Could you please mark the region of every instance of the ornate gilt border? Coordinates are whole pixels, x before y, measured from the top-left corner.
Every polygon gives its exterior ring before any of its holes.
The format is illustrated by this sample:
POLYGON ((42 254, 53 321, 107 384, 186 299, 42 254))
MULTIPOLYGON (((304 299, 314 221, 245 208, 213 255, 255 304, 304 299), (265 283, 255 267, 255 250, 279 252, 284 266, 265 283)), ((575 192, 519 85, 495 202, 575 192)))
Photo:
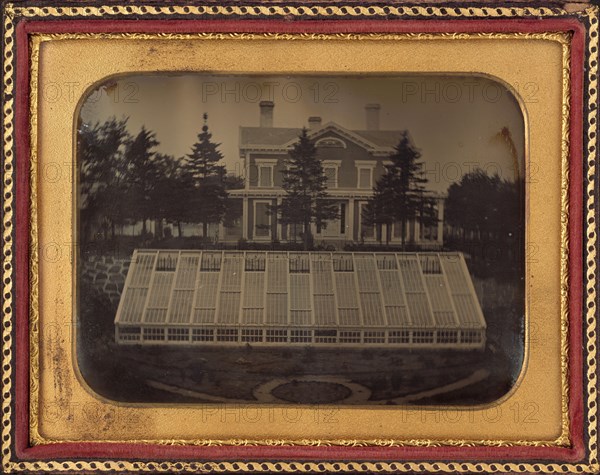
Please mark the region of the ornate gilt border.
MULTIPOLYGON (((3 305, 2 402, 2 460, 5 471, 89 470, 181 472, 194 470, 211 471, 393 471, 524 472, 592 473, 598 470, 596 422, 596 302, 595 169, 597 104, 598 8, 590 8, 581 15, 589 21, 587 44, 588 62, 588 93, 586 131, 587 194, 586 209, 586 330, 587 364, 588 460, 587 464, 468 463, 388 462, 311 463, 297 462, 209 462, 131 462, 125 461, 13 462, 11 425, 13 372, 12 363, 12 331, 14 249, 12 236, 14 223, 13 195, 14 171, 14 82, 15 17, 89 17, 143 15, 178 15, 265 16, 374 17, 392 15, 411 17, 464 17, 485 18, 518 17, 553 17, 566 15, 562 9, 542 7, 537 8, 479 7, 460 8, 413 6, 384 6, 368 7, 352 5, 324 6, 173 6, 29 7, 16 7, 8 3, 5 8, 3 70, 4 74, 3 139, 4 162, 3 179, 4 212, 3 229, 3 271, 4 293, 3 305)), ((434 441, 246 441, 232 440, 228 441, 205 441, 213 445, 223 444, 250 445, 261 443, 267 445, 326 445, 331 442, 340 445, 439 445, 434 441)), ((569 244, 565 225, 568 221, 567 195, 568 187, 568 124, 563 120, 562 203, 563 245, 569 244)), ((561 255, 561 352, 566 356, 567 344, 567 312, 568 254, 561 255)), ((554 444, 563 445, 569 440, 568 425, 568 388, 567 359, 562 359, 563 410, 563 434, 554 444)), ((568 98, 569 41, 561 41, 563 48, 563 119, 569 115, 568 98)), ((37 347, 37 315, 35 311, 31 316, 32 357, 37 347)), ((483 445, 485 441, 444 441, 444 445, 483 445)), ((31 237, 36 240, 35 219, 32 215, 31 237)), ((286 37, 311 39, 303 35, 280 35, 286 37)), ((327 36, 340 37, 340 35, 312 35, 322 40, 327 36)), ((504 445, 499 441, 486 441, 492 446, 504 445)), ((186 441, 164 441, 169 444, 190 443, 186 441)), ((32 66, 37 63, 34 49, 32 53, 32 66)), ((35 167, 31 167, 32 180, 35 180, 35 167)), ((34 88, 32 88, 32 105, 35 101, 34 88)), ((464 35, 445 35, 463 39, 464 35)), ((35 199, 33 185, 31 200, 35 199)), ((32 67, 32 82, 35 73, 32 67)))
POLYGON ((588 425, 587 429, 589 453, 589 463, 596 471, 600 471, 600 465, 598 460, 597 409, 598 400, 597 389, 597 300, 596 287, 597 283, 596 264, 597 254, 596 189, 597 185, 596 178, 597 143, 598 97, 598 79, 599 9, 597 7, 585 11, 589 24, 587 43, 587 101, 586 105, 587 117, 584 127, 584 131, 586 139, 584 157, 587 185, 585 207, 586 205, 585 222, 586 236, 584 253, 585 265, 586 300, 584 313, 585 343, 587 347, 587 372, 586 402, 588 425))
POLYGON ((325 5, 244 5, 172 5, 168 6, 146 5, 134 5, 76 6, 28 6, 22 7, 9 4, 6 9, 15 15, 27 17, 74 17, 78 16, 89 17, 96 17, 120 15, 175 15, 192 16, 207 15, 234 16, 285 16, 338 17, 345 16, 368 17, 378 17, 391 15, 409 17, 492 18, 515 17, 548 17, 565 15, 566 11, 560 8, 540 7, 472 6, 474 7, 411 5, 382 5, 369 6, 349 4, 325 5))
MULTIPOLYGON (((421 446, 479 446, 502 447, 524 446, 545 447, 570 446, 568 363, 568 292, 569 288, 568 255, 568 234, 569 214, 568 210, 569 166, 570 34, 564 33, 455 33, 357 34, 338 34, 228 33, 169 34, 121 33, 59 33, 55 34, 33 34, 30 43, 30 96, 31 204, 37 203, 37 138, 39 53, 41 42, 80 39, 147 40, 165 39, 174 40, 233 40, 318 41, 341 40, 352 41, 361 40, 380 41, 391 40, 418 41, 435 39, 454 40, 492 39, 541 40, 558 42, 562 48, 562 91, 561 194, 561 354, 566 356, 561 359, 561 435, 555 440, 481 440, 451 439, 438 440, 432 439, 373 439, 365 440, 331 439, 257 440, 237 439, 147 440, 138 442, 170 445, 220 446, 224 445, 247 446, 299 445, 304 446, 373 446, 396 447, 421 446)), ((30 314, 30 438, 33 445, 65 442, 60 440, 44 439, 38 430, 39 386, 39 313, 37 280, 38 276, 37 250, 38 246, 37 223, 37 208, 32 206, 30 226, 30 236, 33 251, 30 260, 30 279, 31 285, 30 314)), ((107 439, 99 442, 124 443, 128 441, 107 439)))

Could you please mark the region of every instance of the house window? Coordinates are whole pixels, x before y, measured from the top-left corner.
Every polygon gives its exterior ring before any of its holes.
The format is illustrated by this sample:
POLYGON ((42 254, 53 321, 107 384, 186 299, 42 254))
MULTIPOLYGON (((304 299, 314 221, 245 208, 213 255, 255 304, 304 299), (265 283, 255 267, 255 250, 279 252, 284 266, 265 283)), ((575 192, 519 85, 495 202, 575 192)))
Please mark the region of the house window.
POLYGON ((371 167, 366 168, 362 167, 358 169, 358 189, 370 189, 373 187, 372 182, 372 171, 373 171, 371 167))
POLYGON ((272 181, 273 176, 272 174, 273 170, 272 166, 259 166, 259 187, 273 187, 273 179, 272 181))
POLYGON ((320 139, 316 141, 315 145, 316 147, 337 148, 346 148, 346 143, 337 137, 333 137, 325 137, 320 139))
POLYGON ((324 160, 322 163, 324 176, 327 178, 326 184, 327 188, 337 188, 339 179, 339 168, 341 165, 341 160, 324 160))
POLYGON ((337 188, 338 184, 337 171, 337 167, 325 167, 324 169, 324 173, 327 179, 327 180, 326 184, 327 188, 337 188))
POLYGON ((422 222, 420 228, 420 240, 431 240, 436 241, 438 238, 438 225, 435 221, 437 218, 437 211, 435 208, 431 210, 435 222, 428 221, 430 222, 422 222))
POLYGON ((420 238, 423 240, 434 240, 434 241, 438 239, 438 228, 437 224, 422 224, 420 227, 420 238))
POLYGON ((242 217, 236 217, 229 222, 224 224, 224 230, 225 236, 230 237, 236 237, 241 236, 242 232, 242 217))
POLYGON ((360 232, 359 237, 363 240, 375 239, 375 231, 374 226, 366 224, 364 216, 367 203, 360 203, 360 232))
POLYGON ((271 216, 269 212, 269 208, 270 202, 260 201, 262 202, 255 202, 254 207, 254 216, 255 220, 254 231, 256 238, 267 238, 270 236, 271 226, 271 216))
POLYGON ((292 223, 288 225, 284 225, 286 230, 288 242, 289 241, 295 242, 301 239, 301 234, 303 230, 303 225, 301 224, 296 223, 292 223))
POLYGON ((274 186, 274 168, 278 160, 274 159, 258 158, 255 161, 257 173, 257 183, 258 187, 265 188, 270 188, 274 186))
POLYGON ((316 222, 316 233, 325 237, 336 237, 343 236, 346 231, 346 203, 337 203, 337 217, 333 219, 329 220, 325 222, 316 222))
POLYGON ((395 221, 393 224, 393 238, 396 239, 400 240, 402 237, 402 222, 400 221, 395 221))

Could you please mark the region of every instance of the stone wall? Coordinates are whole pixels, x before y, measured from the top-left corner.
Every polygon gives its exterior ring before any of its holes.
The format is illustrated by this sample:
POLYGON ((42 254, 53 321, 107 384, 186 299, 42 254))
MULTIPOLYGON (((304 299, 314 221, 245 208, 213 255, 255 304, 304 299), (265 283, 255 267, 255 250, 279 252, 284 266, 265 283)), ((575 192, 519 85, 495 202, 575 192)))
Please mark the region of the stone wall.
POLYGON ((120 259, 104 256, 93 256, 85 259, 82 265, 82 283, 89 285, 94 288, 97 292, 106 296, 115 307, 118 305, 124 285, 131 259, 120 259))

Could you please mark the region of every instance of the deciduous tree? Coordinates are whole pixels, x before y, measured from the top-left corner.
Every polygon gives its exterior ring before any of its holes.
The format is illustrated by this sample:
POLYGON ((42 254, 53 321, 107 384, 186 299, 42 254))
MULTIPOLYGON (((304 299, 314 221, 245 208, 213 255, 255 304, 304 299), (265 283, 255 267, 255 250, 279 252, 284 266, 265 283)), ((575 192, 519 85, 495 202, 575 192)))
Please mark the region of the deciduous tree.
POLYGON ((142 221, 142 234, 147 235, 147 220, 153 216, 156 205, 153 201, 154 194, 153 191, 156 184, 156 171, 157 165, 155 161, 156 153, 155 148, 159 145, 155 133, 148 130, 143 125, 140 131, 128 145, 126 153, 126 159, 129 166, 129 190, 130 198, 134 204, 135 215, 134 217, 142 221))
MULTIPOLYGON (((79 204, 83 226, 82 233, 83 244, 92 239, 93 223, 100 223, 107 224, 110 228, 113 239, 115 234, 115 226, 122 224, 128 218, 129 210, 124 206, 129 172, 127 163, 124 157, 131 138, 126 128, 127 119, 118 120, 113 117, 102 124, 98 123, 94 124, 81 123, 78 129, 78 135, 79 193, 79 204)), ((104 228, 104 236, 107 237, 107 230, 104 228)))

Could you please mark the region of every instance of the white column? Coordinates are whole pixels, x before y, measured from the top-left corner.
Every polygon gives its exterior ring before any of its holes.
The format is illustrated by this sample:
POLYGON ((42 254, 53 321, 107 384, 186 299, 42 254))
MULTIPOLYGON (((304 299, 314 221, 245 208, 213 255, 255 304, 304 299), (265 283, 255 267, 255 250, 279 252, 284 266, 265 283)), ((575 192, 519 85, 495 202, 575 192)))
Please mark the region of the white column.
POLYGON ((244 239, 248 239, 248 199, 245 195, 243 198, 242 217, 242 238, 244 239))
POLYGON ((438 230, 437 240, 438 244, 443 245, 444 239, 443 241, 444 221, 444 198, 438 198, 438 221, 437 225, 438 227, 437 232, 438 230))
POLYGON ((414 222, 414 239, 415 243, 419 243, 421 239, 420 238, 420 231, 421 223, 419 219, 415 219, 414 222))
POLYGON ((218 225, 218 241, 221 242, 225 240, 225 235, 223 221, 220 221, 218 225))
POLYGON ((245 155, 244 159, 245 173, 245 189, 248 190, 250 189, 250 156, 249 152, 246 152, 245 155))
MULTIPOLYGON (((276 240, 281 241, 282 239, 282 224, 280 218, 279 213, 276 213, 273 218, 277 220, 276 233, 276 240)), ((276 201, 277 207, 278 211, 279 210, 282 203, 282 198, 278 197, 276 201)))
POLYGON ((354 198, 350 198, 349 201, 348 218, 346 226, 347 228, 346 233, 346 237, 352 241, 355 241, 354 232, 355 232, 354 227, 354 212, 355 202, 354 198))

